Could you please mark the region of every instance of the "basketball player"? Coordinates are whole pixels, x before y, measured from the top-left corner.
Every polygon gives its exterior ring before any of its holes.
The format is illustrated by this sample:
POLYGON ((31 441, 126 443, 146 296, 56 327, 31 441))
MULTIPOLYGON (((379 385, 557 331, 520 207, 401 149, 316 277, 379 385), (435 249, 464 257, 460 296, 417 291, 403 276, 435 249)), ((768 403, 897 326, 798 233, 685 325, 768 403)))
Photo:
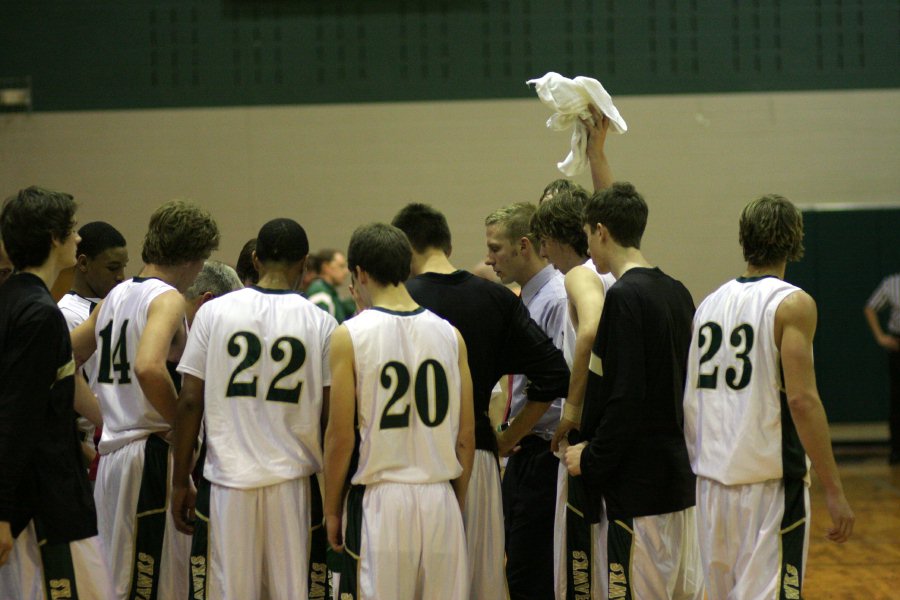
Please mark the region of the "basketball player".
POLYGON ((346 555, 340 583, 341 599, 467 600, 469 596, 465 537, 461 515, 473 462, 475 444, 472 391, 464 341, 452 325, 416 304, 403 285, 409 274, 411 249, 401 230, 383 223, 359 227, 351 238, 347 255, 356 298, 366 309, 337 329, 332 339, 333 404, 329 417, 325 446, 325 510, 329 541, 346 555), (359 427, 359 458, 346 504, 346 520, 342 517, 343 490, 355 441, 354 421, 359 427))
POLYGON ((193 203, 177 200, 164 203, 151 217, 141 254, 145 264, 140 275, 119 283, 84 324, 72 332, 78 360, 98 349, 97 389, 105 422, 99 448, 101 455, 94 495, 97 506, 100 534, 109 553, 112 570, 115 575, 116 598, 156 597, 176 599, 187 597, 190 537, 177 531, 168 518, 169 447, 168 440, 175 420, 176 388, 165 362, 179 360, 186 340, 185 305, 181 292, 188 289, 219 240, 218 228, 208 213, 193 203), (86 339, 81 328, 95 324, 95 337, 86 339))
POLYGON ((832 525, 826 537, 839 544, 850 538, 855 518, 845 498, 832 451, 826 417, 817 391, 813 363, 813 340, 817 319, 815 302, 807 293, 783 280, 787 261, 802 258, 803 217, 793 204, 781 196, 768 195, 748 203, 740 216, 740 241, 747 266, 742 276, 725 284, 703 301, 695 316, 684 402, 685 434, 693 470, 697 475, 697 512, 700 548, 709 598, 801 598, 809 535, 808 454, 823 486, 832 525))
POLYGON ((97 519, 87 475, 81 461, 74 413, 76 371, 66 323, 48 290, 63 269, 74 266, 79 237, 74 228, 76 205, 70 195, 30 186, 6 201, 0 214, 0 230, 11 260, 19 272, 0 288, 0 597, 21 600, 73 597, 94 600, 110 598, 111 580, 97 529, 97 519))
POLYGON ((449 260, 451 249, 451 234, 444 215, 425 204, 409 204, 394 217, 393 223, 407 235, 412 247, 411 279, 405 285, 417 303, 446 319, 459 330, 469 349, 469 367, 472 375, 476 425, 476 443, 475 462, 464 512, 472 598, 506 598, 508 594, 504 572, 504 532, 497 453, 505 456, 527 434, 552 401, 565 395, 570 374, 562 354, 529 315, 522 301, 506 287, 478 278, 466 271, 456 269, 449 260), (491 426, 488 414, 492 390, 501 377, 507 374, 524 374, 528 379, 526 405, 505 431, 498 433, 491 426))
POLYGON ((194 451, 202 420, 205 425, 208 450, 203 475, 211 484, 203 501, 196 505, 196 517, 208 523, 209 554, 206 566, 199 562, 207 557, 192 556, 193 588, 196 594, 198 566, 204 566, 209 598, 251 600, 265 597, 286 600, 308 597, 310 583, 317 585, 324 599, 325 572, 322 564, 316 581, 309 581, 311 526, 321 529, 321 503, 314 474, 322 469, 321 417, 327 406, 330 384, 328 353, 330 336, 337 325, 335 319, 298 294, 309 246, 305 230, 292 219, 274 219, 260 229, 253 257, 260 278, 256 286, 236 291, 202 306, 196 316, 178 370, 183 376, 176 424, 172 514, 180 531, 195 533, 190 522, 197 498, 190 479, 194 451), (313 504, 319 509, 318 518, 311 524, 313 504))
MULTIPOLYGON (((77 260, 73 274, 71 289, 59 300, 58 305, 65 318, 70 331, 85 321, 97 305, 109 292, 112 288, 124 279, 124 270, 128 262, 128 255, 125 239, 118 230, 106 222, 98 221, 86 224, 79 229, 80 241, 76 250, 77 260)), ((91 466, 92 480, 96 472, 94 436, 95 428, 94 424, 82 415, 78 419, 78 426, 80 434, 83 454, 91 466)), ((93 355, 81 368, 81 372, 90 385, 95 374, 97 356, 93 355)))
POLYGON ((700 600, 703 592, 694 509, 695 480, 689 464, 682 426, 681 404, 694 304, 685 286, 650 265, 639 249, 649 212, 643 197, 628 183, 616 183, 611 187, 594 194, 584 209, 583 221, 592 259, 599 272, 612 272, 618 281, 608 290, 591 358, 589 379, 580 429, 583 441, 566 449, 565 460, 570 473, 581 477, 586 497, 585 514, 589 522, 598 522, 604 509, 608 517, 605 542, 594 546, 597 560, 608 563, 608 596, 614 598, 664 598, 700 600))

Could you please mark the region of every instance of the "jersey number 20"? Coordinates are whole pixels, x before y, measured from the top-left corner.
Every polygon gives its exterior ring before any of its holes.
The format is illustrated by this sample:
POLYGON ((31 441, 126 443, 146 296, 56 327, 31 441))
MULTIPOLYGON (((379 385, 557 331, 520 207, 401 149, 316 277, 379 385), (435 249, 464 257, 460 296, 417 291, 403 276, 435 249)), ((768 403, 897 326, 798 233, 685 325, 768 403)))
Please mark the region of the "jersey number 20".
MULTIPOLYGON (((287 360, 287 365, 272 379, 264 399, 271 401, 298 404, 303 384, 302 380, 293 388, 278 387, 277 383, 299 370, 305 362, 306 356, 305 347, 299 339, 287 336, 283 336, 274 341, 270 350, 270 355, 273 360, 280 363, 287 360)), ((252 332, 240 331, 231 336, 227 345, 228 354, 233 357, 239 357, 243 349, 237 340, 244 339, 246 350, 243 358, 232 373, 226 391, 226 397, 256 397, 258 378, 255 374, 249 382, 235 381, 239 373, 251 367, 259 361, 262 351, 261 340, 252 332)))
MULTIPOLYGON (((441 424, 446 417, 449 405, 449 389, 445 370, 440 363, 433 359, 429 359, 420 364, 416 372, 413 393, 417 413, 422 423, 429 427, 435 427, 441 424), (434 416, 430 416, 429 371, 433 372, 434 406, 434 416)), ((380 430, 409 427, 411 405, 407 404, 402 410, 391 412, 395 405, 407 394, 410 384, 410 372, 405 364, 395 361, 390 361, 381 369, 380 380, 381 386, 387 390, 394 388, 381 416, 380 430), (393 378, 389 372, 393 371, 393 378)))

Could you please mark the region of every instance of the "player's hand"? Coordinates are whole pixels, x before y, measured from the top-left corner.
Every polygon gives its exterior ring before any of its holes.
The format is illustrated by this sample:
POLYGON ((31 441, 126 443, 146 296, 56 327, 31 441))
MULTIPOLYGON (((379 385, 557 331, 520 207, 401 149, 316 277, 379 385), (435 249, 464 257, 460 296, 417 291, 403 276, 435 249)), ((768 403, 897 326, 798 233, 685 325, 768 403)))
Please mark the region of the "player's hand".
POLYGON ((900 340, 893 336, 888 334, 884 334, 878 337, 878 342, 880 346, 889 351, 893 351, 895 352, 900 351, 900 340))
POLYGON ((502 457, 507 457, 517 453, 521 450, 521 446, 517 445, 517 443, 508 439, 507 440, 506 432, 498 432, 496 435, 498 450, 498 455, 502 457))
POLYGON ((11 554, 14 542, 14 539, 11 533, 10 523, 5 521, 0 521, 0 567, 7 563, 11 554))
POLYGON ((328 541, 332 548, 336 552, 343 552, 342 520, 341 516, 335 515, 330 516, 326 515, 325 520, 328 541))
POLYGON ((194 532, 193 522, 195 518, 195 508, 197 492, 193 482, 188 479, 187 485, 183 485, 173 486, 172 491, 171 510, 174 522, 177 530, 185 534, 192 535, 194 532))
POLYGON ((578 429, 579 425, 573 421, 570 420, 563 417, 560 421, 554 434, 551 443, 551 451, 554 453, 559 453, 560 443, 566 440, 570 431, 578 429))
POLYGON ((579 476, 582 474, 580 463, 582 453, 587 444, 586 441, 569 447, 566 450, 564 457, 566 467, 569 473, 574 476, 579 476))
POLYGON ((610 123, 610 119, 592 104, 587 107, 592 115, 592 119, 581 119, 582 124, 586 127, 588 135, 588 139, 586 151, 588 158, 592 159, 603 154, 606 138, 610 123))
POLYGON ((833 523, 833 527, 829 528, 827 534, 827 539, 837 543, 843 543, 849 539, 851 535, 855 521, 855 516, 846 499, 842 490, 831 492, 826 492, 826 504, 833 523))

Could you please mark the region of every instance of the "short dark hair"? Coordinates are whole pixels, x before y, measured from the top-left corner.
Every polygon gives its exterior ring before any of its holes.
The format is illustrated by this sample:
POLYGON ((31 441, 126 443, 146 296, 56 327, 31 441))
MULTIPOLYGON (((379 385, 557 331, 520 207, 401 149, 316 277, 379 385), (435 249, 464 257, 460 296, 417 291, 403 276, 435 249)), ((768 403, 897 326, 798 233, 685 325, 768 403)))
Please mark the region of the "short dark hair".
POLYGON ((144 240, 142 251, 142 258, 145 264, 176 265, 209 258, 212 251, 218 248, 219 232, 216 223, 208 212, 192 202, 181 200, 172 200, 159 207, 151 216, 147 233, 144 240))
POLYGON ((584 192, 584 188, 568 179, 562 178, 553 181, 545 187, 539 199, 539 204, 540 204, 550 199, 563 192, 569 192, 577 190, 584 192))
POLYGON ((250 281, 255 284, 259 279, 259 274, 253 263, 252 254, 256 250, 257 238, 252 238, 245 243, 240 252, 235 268, 239 278, 243 282, 250 281))
POLYGON ((7 254, 17 270, 39 266, 47 262, 54 239, 62 243, 72 232, 75 222, 74 218, 77 207, 72 195, 31 186, 6 199, 0 217, 0 232, 7 254))
POLYGON ((571 246, 578 255, 586 258, 588 254, 587 238, 584 232, 582 217, 583 211, 589 199, 589 195, 584 189, 580 188, 560 192, 540 204, 532 218, 530 226, 532 231, 538 239, 547 238, 571 246))
POLYGON ((256 239, 256 256, 260 262, 278 262, 295 263, 301 261, 309 252, 309 245, 306 231, 295 221, 288 218, 278 218, 268 221, 260 230, 256 239))
POLYGON ((629 182, 617 182, 608 188, 595 192, 584 208, 582 220, 584 225, 588 225, 593 229, 599 223, 603 224, 617 243, 623 247, 640 248, 641 239, 647 223, 648 215, 648 207, 644 199, 629 182))
POLYGON ((383 285, 398 285, 409 278, 412 252, 408 238, 399 228, 383 223, 374 223, 358 227, 352 235, 348 250, 348 265, 353 274, 358 266, 377 282, 383 285))
POLYGON ((795 261, 802 258, 804 251, 802 241, 804 236, 802 213, 788 200, 781 195, 770 194, 752 201, 743 208, 739 223, 739 238, 745 260, 753 266, 762 267, 774 265, 784 261, 795 261))
POLYGON ((314 254, 315 258, 320 269, 323 263, 328 263, 334 260, 336 256, 340 251, 336 249, 332 248, 324 248, 326 249, 321 249, 314 254))
POLYGON ((451 234, 446 218, 442 213, 428 205, 420 203, 411 203, 399 211, 392 221, 392 225, 404 232, 409 242, 416 251, 422 253, 431 248, 438 248, 448 255, 451 251, 451 234))
POLYGON ((81 239, 77 247, 76 255, 84 255, 92 259, 106 250, 112 248, 121 248, 126 246, 126 240, 118 230, 108 223, 101 221, 94 221, 86 224, 80 228, 78 232, 81 239))

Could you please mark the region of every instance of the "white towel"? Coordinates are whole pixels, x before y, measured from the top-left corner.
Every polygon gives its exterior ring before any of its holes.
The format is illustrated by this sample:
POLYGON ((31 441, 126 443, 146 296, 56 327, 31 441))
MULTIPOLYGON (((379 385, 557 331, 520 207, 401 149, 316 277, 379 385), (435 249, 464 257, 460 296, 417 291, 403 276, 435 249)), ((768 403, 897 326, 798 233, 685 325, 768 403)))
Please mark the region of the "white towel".
POLYGON ((529 80, 525 84, 533 84, 540 100, 555 112, 547 121, 547 127, 557 131, 565 131, 574 124, 574 130, 571 141, 571 151, 564 161, 557 163, 559 170, 567 176, 574 176, 582 172, 588 164, 586 155, 587 137, 586 127, 579 120, 591 118, 588 106, 592 103, 606 116, 610 119, 610 128, 617 133, 626 133, 627 125, 615 106, 610 95, 597 79, 579 76, 571 79, 554 72, 550 72, 540 78, 529 80))

